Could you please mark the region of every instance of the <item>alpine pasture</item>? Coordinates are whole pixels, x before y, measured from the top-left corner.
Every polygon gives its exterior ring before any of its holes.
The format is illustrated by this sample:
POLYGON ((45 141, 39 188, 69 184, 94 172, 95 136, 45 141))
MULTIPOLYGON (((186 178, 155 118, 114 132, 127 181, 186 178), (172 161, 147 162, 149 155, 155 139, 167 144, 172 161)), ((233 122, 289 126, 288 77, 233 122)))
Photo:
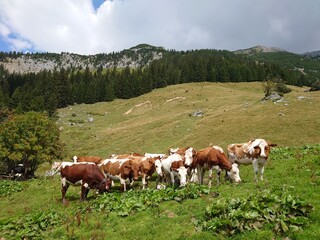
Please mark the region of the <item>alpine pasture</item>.
POLYGON ((61 139, 64 143, 66 155, 64 161, 70 161, 74 155, 96 155, 106 158, 113 154, 132 153, 166 153, 170 147, 183 147, 190 146, 200 150, 211 144, 221 146, 225 151, 228 144, 245 142, 250 139, 263 138, 279 145, 272 150, 265 168, 264 181, 255 183, 251 166, 240 166, 241 184, 235 184, 223 181, 219 187, 215 185, 209 190, 204 186, 190 185, 181 190, 168 187, 164 190, 155 190, 155 177, 151 179, 148 189, 143 191, 141 181, 135 183, 132 189, 125 193, 120 193, 117 183, 108 194, 96 195, 94 190, 89 191, 88 201, 79 202, 80 187, 70 187, 66 197, 69 204, 63 205, 61 199, 61 185, 59 176, 45 177, 45 172, 51 169, 49 164, 42 164, 36 173, 37 179, 21 182, 1 181, 0 210, 0 238, 9 239, 185 239, 320 239, 320 169, 320 92, 305 92, 303 88, 289 86, 293 91, 285 95, 281 102, 261 101, 264 95, 261 83, 192 83, 167 87, 130 100, 118 100, 90 105, 81 104, 58 110, 57 123, 61 133, 61 139), (241 205, 246 201, 250 205, 241 205))

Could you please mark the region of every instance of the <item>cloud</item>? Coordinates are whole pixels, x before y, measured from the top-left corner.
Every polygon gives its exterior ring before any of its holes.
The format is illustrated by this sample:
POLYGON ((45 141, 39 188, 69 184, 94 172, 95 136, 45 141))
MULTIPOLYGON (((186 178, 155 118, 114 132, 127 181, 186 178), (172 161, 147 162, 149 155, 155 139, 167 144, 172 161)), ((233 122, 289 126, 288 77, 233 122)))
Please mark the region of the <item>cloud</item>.
POLYGON ((16 50, 26 50, 56 52, 71 52, 83 54, 92 54, 102 52, 120 51, 142 43, 146 43, 171 49, 182 50, 208 48, 233 50, 251 47, 258 44, 283 48, 295 52, 301 52, 320 49, 320 32, 319 28, 320 16, 317 12, 320 7, 320 2, 311 0, 302 1, 296 0, 271 0, 267 1, 257 0, 243 0, 239 1, 229 0, 203 0, 199 1, 189 0, 116 0, 110 1, 94 0, 94 6, 91 0, 0 0, 0 35, 16 50), (99 2, 100 6, 95 4, 99 2))

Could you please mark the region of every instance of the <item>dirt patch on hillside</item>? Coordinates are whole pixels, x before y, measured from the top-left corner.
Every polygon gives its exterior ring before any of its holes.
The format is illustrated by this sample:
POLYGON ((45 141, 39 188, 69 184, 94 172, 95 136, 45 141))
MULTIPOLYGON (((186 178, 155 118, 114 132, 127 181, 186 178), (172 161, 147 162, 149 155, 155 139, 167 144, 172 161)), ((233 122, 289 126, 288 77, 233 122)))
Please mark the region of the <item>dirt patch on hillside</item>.
POLYGON ((134 115, 142 114, 152 109, 152 103, 149 101, 145 101, 147 102, 140 103, 136 105, 131 108, 126 112, 123 114, 125 115, 135 114, 134 115))
POLYGON ((170 102, 180 100, 184 100, 187 98, 183 97, 174 97, 176 98, 173 98, 166 100, 166 102, 170 102))

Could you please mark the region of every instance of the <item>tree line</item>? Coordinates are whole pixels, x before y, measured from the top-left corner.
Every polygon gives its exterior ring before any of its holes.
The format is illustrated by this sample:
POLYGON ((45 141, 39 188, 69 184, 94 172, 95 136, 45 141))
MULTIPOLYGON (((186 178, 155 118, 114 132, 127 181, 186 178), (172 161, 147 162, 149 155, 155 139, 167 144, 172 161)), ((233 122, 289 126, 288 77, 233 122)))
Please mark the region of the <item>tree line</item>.
POLYGON ((262 82, 268 79, 281 79, 284 83, 299 86, 311 86, 312 82, 302 74, 272 63, 260 63, 241 55, 237 55, 228 51, 211 50, 173 51, 164 52, 162 59, 152 61, 149 65, 133 69, 128 67, 107 69, 100 67, 96 69, 64 68, 57 70, 23 74, 9 73, 0 65, 0 108, 13 109, 18 113, 31 111, 46 112, 51 116, 57 109, 78 103, 90 104, 103 101, 111 101, 117 98, 122 99, 129 99, 149 92, 154 89, 176 84, 196 82, 247 82, 258 81, 262 82))

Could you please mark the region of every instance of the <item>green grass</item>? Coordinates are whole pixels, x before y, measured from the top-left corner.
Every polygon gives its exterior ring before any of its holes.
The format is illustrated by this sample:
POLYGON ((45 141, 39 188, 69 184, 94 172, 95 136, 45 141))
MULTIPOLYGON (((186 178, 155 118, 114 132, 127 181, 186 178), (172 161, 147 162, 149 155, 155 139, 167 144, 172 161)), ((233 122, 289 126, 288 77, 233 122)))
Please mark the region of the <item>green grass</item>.
POLYGON ((205 148, 211 143, 220 146, 225 149, 228 144, 247 141, 251 138, 264 138, 281 146, 298 146, 306 144, 320 143, 320 92, 304 92, 304 88, 291 87, 293 91, 285 96, 285 102, 277 103, 269 102, 261 102, 263 95, 263 89, 261 83, 193 83, 173 86, 155 90, 148 94, 129 100, 116 100, 112 102, 89 105, 82 104, 59 110, 60 117, 56 124, 63 127, 61 137, 66 147, 67 157, 80 154, 108 156, 113 153, 144 152, 166 153, 169 147, 175 147, 192 146, 197 149, 205 148), (67 124, 69 119, 75 119, 85 122, 71 126, 67 124), (203 117, 193 117, 192 113, 200 109, 203 113, 203 117), (148 101, 152 103, 139 107, 134 107, 148 101), (94 123, 87 122, 89 117, 94 117, 94 123), (297 96, 305 96, 304 100, 298 100, 297 96), (125 114, 129 109, 133 109, 130 114, 125 114), (71 116, 76 113, 76 117, 71 116))
MULTIPOLYGON (((319 198, 320 174, 319 169, 320 157, 320 145, 310 145, 302 147, 287 147, 274 149, 268 162, 265 173, 265 181, 254 184, 252 167, 241 167, 241 175, 243 182, 239 184, 222 183, 219 187, 214 186, 209 194, 203 194, 195 199, 187 199, 179 202, 172 200, 162 202, 146 209, 129 211, 125 218, 118 215, 124 210, 114 208, 111 212, 99 209, 95 203, 102 203, 107 206, 114 205, 116 201, 104 202, 104 196, 97 196, 91 191, 89 195, 89 201, 81 203, 79 199, 80 188, 70 187, 67 194, 68 205, 64 206, 61 202, 60 182, 58 177, 37 179, 18 183, 23 189, 1 197, 0 206, 1 212, 0 223, 11 222, 16 223, 16 232, 20 231, 26 225, 38 229, 35 225, 43 221, 51 224, 39 233, 42 233, 40 239, 124 239, 173 239, 226 239, 228 236, 208 231, 200 231, 194 224, 194 220, 203 218, 206 207, 223 198, 247 198, 250 194, 255 195, 264 190, 285 189, 294 197, 301 198, 307 203, 311 204, 314 208, 308 219, 308 224, 304 226, 302 231, 294 232, 289 231, 283 234, 274 233, 272 226, 267 226, 262 229, 248 231, 233 236, 232 239, 280 239, 287 237, 294 239, 318 239, 320 235, 320 205, 319 198), (24 225, 18 221, 21 217, 24 221, 24 225), (212 193, 219 193, 218 197, 212 193)), ((135 184, 134 193, 120 194, 117 187, 105 196, 123 197, 130 194, 126 201, 132 201, 135 194, 144 193, 140 191, 141 182, 135 184)), ((6 239, 16 239, 5 232, 6 239)), ((154 187, 153 180, 150 187, 154 187)))
MULTIPOLYGON (((285 96, 288 106, 283 103, 259 102, 263 95, 260 83, 238 84, 195 83, 169 87, 156 90, 149 94, 130 100, 119 100, 109 103, 99 103, 92 105, 78 105, 59 110, 60 118, 56 123, 62 127, 61 138, 66 148, 66 160, 75 154, 90 154, 105 157, 112 153, 143 152, 165 153, 169 147, 192 146, 198 149, 206 147, 211 143, 225 148, 228 143, 242 142, 254 137, 261 137, 278 144, 278 148, 273 148, 265 170, 265 181, 254 184, 252 166, 241 166, 240 171, 243 182, 239 184, 222 183, 219 187, 213 185, 212 192, 220 194, 204 194, 196 199, 186 199, 181 202, 170 200, 140 211, 136 210, 130 211, 126 217, 119 216, 119 211, 115 210, 110 212, 96 209, 93 204, 100 201, 105 196, 96 196, 92 190, 89 194, 89 201, 81 203, 79 199, 80 188, 70 187, 66 197, 69 202, 66 206, 61 203, 60 180, 58 176, 51 178, 44 178, 44 172, 50 168, 49 164, 42 164, 37 172, 38 179, 17 183, 17 187, 7 187, 9 191, 0 192, 0 237, 7 239, 17 239, 18 234, 41 239, 225 239, 229 237, 218 232, 200 231, 194 224, 194 220, 203 218, 206 207, 223 198, 246 198, 251 194, 257 194, 264 190, 285 189, 292 195, 303 199, 314 207, 314 211, 310 214, 307 225, 299 232, 287 232, 281 236, 274 232, 271 225, 262 229, 249 231, 232 236, 232 239, 282 239, 286 237, 293 239, 320 239, 320 174, 319 170, 320 158, 319 132, 320 128, 319 92, 303 92, 303 89, 292 87, 293 91, 285 96), (131 107, 150 100, 153 105, 134 109, 131 114, 124 115, 131 107), (70 126, 65 122, 74 118, 83 121, 82 125, 77 124, 70 126), (204 117, 193 117, 189 115, 198 110, 203 110, 204 117), (176 97, 186 97, 184 99, 166 102, 176 97), (305 100, 296 99, 301 95, 306 96, 305 100), (92 116, 95 123, 86 121, 92 116), (278 116, 279 111, 285 116, 278 116)), ((108 195, 121 197, 118 184, 108 195)), ((134 185, 134 193, 140 193, 141 181, 134 185)), ((150 184, 150 189, 155 186, 154 177, 150 184)))

